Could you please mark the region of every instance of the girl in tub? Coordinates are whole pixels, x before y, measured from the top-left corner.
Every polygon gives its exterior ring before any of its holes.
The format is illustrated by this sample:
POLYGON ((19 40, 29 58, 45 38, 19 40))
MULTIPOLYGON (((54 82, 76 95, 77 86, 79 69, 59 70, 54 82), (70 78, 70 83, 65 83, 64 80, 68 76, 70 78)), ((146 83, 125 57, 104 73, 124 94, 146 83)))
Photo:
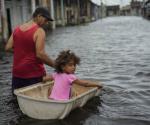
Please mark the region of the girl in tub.
POLYGON ((70 98, 71 88, 72 84, 78 84, 84 86, 91 87, 95 87, 102 88, 102 85, 99 85, 91 81, 83 80, 77 78, 74 73, 76 69, 76 65, 80 63, 80 58, 74 54, 74 53, 69 50, 65 50, 67 51, 62 51, 58 56, 55 61, 55 70, 56 72, 51 75, 48 75, 43 78, 43 80, 44 82, 48 80, 54 80, 54 85, 52 89, 50 96, 49 94, 49 99, 60 100, 68 100, 70 98))

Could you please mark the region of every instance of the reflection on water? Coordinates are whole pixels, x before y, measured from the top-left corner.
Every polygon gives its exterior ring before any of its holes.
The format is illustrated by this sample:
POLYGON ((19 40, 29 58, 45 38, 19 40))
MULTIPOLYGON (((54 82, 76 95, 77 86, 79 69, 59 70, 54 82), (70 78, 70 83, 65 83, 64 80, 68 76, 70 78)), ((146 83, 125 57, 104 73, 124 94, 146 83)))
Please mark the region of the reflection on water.
MULTIPOLYGON (((55 58, 60 51, 64 49, 71 49, 81 57, 81 65, 77 69, 77 76, 81 78, 94 80, 101 81, 104 85, 104 89, 101 96, 94 98, 87 103, 84 107, 77 109, 71 112, 69 116, 63 120, 38 120, 32 119, 22 114, 15 102, 11 94, 11 73, 12 57, 10 56, 3 58, 4 62, 0 64, 0 82, 1 86, 0 91, 0 124, 19 125, 31 125, 35 124, 40 125, 149 125, 150 123, 150 98, 150 84, 149 86, 150 78, 150 66, 149 68, 150 60, 150 41, 149 43, 150 35, 149 36, 150 28, 150 22, 141 18, 137 17, 115 17, 111 18, 108 18, 101 20, 85 25, 70 27, 59 28, 55 30, 48 35, 46 49, 48 53, 51 57, 55 58)), ((48 72, 53 72, 53 68, 46 67, 48 72)))

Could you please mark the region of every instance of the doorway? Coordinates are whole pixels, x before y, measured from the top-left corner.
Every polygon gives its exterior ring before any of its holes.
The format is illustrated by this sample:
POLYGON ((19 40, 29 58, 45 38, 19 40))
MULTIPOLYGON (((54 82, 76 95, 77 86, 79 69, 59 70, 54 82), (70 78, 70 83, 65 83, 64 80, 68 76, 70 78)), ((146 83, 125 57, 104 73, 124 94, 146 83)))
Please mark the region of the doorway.
POLYGON ((7 14, 7 18, 8 30, 8 35, 10 36, 12 32, 11 19, 10 8, 7 8, 6 10, 7 14))

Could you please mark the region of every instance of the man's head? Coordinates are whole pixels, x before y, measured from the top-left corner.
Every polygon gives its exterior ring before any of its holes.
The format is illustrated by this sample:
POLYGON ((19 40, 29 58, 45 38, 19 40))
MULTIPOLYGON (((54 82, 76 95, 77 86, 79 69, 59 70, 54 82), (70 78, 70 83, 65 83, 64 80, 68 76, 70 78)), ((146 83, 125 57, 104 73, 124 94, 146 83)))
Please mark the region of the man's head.
POLYGON ((45 8, 43 7, 39 7, 34 11, 33 16, 33 17, 39 25, 44 25, 45 24, 49 21, 53 21, 53 20, 50 15, 49 11, 45 8))

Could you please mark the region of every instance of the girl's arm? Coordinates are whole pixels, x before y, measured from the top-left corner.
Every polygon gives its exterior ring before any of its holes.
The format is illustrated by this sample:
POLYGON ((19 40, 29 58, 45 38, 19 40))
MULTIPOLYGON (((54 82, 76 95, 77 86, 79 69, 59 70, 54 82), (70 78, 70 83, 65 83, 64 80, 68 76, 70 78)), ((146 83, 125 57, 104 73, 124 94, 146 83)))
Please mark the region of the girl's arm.
POLYGON ((98 87, 99 89, 103 87, 102 86, 101 84, 97 84, 97 83, 91 81, 85 80, 75 79, 77 80, 73 81, 73 84, 77 84, 88 87, 98 87))
POLYGON ((53 79, 51 75, 45 75, 47 76, 43 76, 43 82, 52 81, 53 81, 53 79))

